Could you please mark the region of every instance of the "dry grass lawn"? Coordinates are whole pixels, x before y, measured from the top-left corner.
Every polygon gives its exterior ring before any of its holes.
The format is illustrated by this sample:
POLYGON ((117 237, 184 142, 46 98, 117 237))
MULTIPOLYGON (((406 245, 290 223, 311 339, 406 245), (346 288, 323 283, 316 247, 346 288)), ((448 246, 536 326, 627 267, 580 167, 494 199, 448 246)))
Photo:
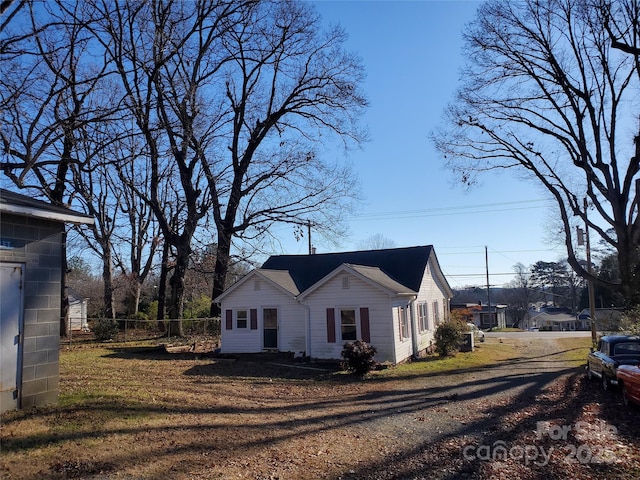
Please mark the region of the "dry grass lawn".
POLYGON ((565 411, 587 414, 590 422, 614 422, 618 431, 613 449, 614 461, 573 465, 574 478, 636 478, 640 472, 637 439, 638 411, 616 415, 621 403, 587 384, 576 366, 586 355, 589 339, 575 339, 552 345, 518 341, 488 341, 475 352, 444 360, 435 358, 378 372, 361 381, 341 373, 301 368, 262 356, 235 361, 191 354, 169 354, 156 348, 121 344, 65 346, 61 352, 60 405, 3 414, 0 437, 0 479, 80 478, 171 479, 456 478, 563 478, 567 454, 541 469, 518 461, 491 462, 462 458, 463 446, 502 437, 510 442, 527 441, 538 420, 576 423, 578 416, 562 420, 565 411))

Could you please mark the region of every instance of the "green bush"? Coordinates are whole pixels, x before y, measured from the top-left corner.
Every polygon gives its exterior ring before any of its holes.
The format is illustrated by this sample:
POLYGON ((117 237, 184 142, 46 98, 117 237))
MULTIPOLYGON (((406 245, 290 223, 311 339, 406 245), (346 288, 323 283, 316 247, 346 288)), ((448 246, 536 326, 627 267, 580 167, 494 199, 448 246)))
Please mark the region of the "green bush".
POLYGON ((350 342, 344 345, 341 355, 344 360, 342 364, 343 368, 344 369, 356 375, 363 376, 372 370, 375 366, 375 362, 374 357, 377 351, 376 348, 361 340, 358 340, 352 343, 350 342))
POLYGON ((108 319, 97 319, 93 324, 91 328, 97 341, 107 341, 112 340, 116 337, 119 332, 118 323, 112 320, 108 319))
POLYGON ((463 334, 466 330, 466 325, 462 322, 454 320, 450 320, 441 324, 436 328, 435 335, 436 352, 441 356, 447 356, 455 354, 458 350, 463 334))
POLYGON ((147 320, 149 319, 147 314, 145 312, 139 311, 132 317, 135 320, 147 320))
POLYGON ((150 319, 157 319, 158 315, 158 308, 159 304, 158 300, 153 300, 155 301, 150 302, 146 309, 147 317, 150 319))
POLYGON ((184 312, 184 318, 189 319, 204 318, 209 317, 210 313, 211 303, 211 298, 205 295, 201 295, 185 303, 184 312))

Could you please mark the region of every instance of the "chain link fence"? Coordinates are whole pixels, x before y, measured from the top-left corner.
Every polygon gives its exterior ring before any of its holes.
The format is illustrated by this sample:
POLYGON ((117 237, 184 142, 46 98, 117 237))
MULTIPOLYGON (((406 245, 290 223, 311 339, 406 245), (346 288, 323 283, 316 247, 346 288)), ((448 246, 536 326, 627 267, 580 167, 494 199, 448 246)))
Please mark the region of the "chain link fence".
POLYGON ((200 318, 176 320, 180 325, 183 336, 170 335, 170 331, 176 331, 169 328, 170 320, 161 321, 130 318, 113 320, 104 318, 76 318, 70 317, 67 323, 67 336, 62 338, 62 343, 71 345, 75 344, 109 340, 119 342, 136 342, 150 340, 156 340, 169 343, 184 339, 219 342, 221 325, 220 317, 208 318, 200 318))

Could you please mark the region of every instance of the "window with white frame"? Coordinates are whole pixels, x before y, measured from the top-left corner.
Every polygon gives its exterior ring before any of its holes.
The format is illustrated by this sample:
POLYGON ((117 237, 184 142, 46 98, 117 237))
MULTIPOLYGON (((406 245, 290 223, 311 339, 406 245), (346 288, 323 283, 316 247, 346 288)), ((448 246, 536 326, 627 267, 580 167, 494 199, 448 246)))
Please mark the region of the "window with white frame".
POLYGON ((410 337, 409 331, 409 327, 408 310, 406 307, 398 307, 399 320, 400 324, 400 330, 401 340, 405 339, 410 337))
POLYGON ((357 340, 356 312, 355 309, 340 309, 340 315, 341 339, 344 341, 353 341, 357 340))
POLYGON ((246 310, 237 310, 236 313, 236 324, 238 329, 245 328, 247 328, 248 311, 246 310))
POLYGON ((434 300, 433 303, 433 313, 434 325, 439 325, 440 321, 439 309, 437 300, 434 300))
POLYGON ((447 299, 443 297, 442 299, 443 311, 444 320, 446 321, 450 319, 450 311, 448 307, 449 307, 447 299))
POLYGON ((428 304, 425 302, 418 304, 418 322, 419 330, 422 332, 429 330, 428 315, 428 304))

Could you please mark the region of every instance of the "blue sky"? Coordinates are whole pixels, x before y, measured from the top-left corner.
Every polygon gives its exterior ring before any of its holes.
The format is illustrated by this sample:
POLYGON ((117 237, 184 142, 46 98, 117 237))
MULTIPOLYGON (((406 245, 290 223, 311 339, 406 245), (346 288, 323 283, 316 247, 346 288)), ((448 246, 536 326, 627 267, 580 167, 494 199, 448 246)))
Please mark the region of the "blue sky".
MULTIPOLYGON (((369 237, 380 234, 394 242, 397 246, 434 245, 441 266, 453 289, 468 285, 485 285, 485 245, 488 250, 491 285, 500 286, 513 279, 513 265, 521 261, 527 267, 539 260, 558 261, 566 256, 562 244, 549 244, 549 226, 555 211, 544 190, 508 175, 485 176, 481 185, 469 192, 456 183, 429 140, 429 133, 440 124, 444 107, 453 99, 462 63, 462 33, 464 26, 474 18, 479 1, 431 1, 317 0, 315 4, 326 25, 339 23, 349 35, 346 48, 359 54, 368 74, 363 88, 371 104, 362 122, 369 128, 370 140, 359 150, 351 153, 349 160, 360 179, 363 202, 358 215, 349 221, 350 236, 342 240, 339 247, 322 243, 317 235, 313 237, 318 252, 355 250, 369 237)), ((272 254, 307 254, 307 239, 295 242, 290 225, 274 230, 281 242, 281 249, 272 254)), ((333 151, 326 151, 325 155, 338 155, 333 151)))
MULTIPOLYGON (((479 3, 468 1, 386 1, 320 0, 316 4, 325 24, 338 23, 350 34, 346 47, 360 55, 368 75, 364 88, 371 106, 363 120, 368 127, 371 139, 362 149, 351 154, 350 159, 360 179, 364 201, 359 215, 348 223, 351 235, 338 248, 317 244, 317 252, 355 250, 360 242, 378 233, 394 241, 398 247, 432 244, 445 274, 454 289, 469 285, 485 285, 485 245, 488 251, 491 285, 501 286, 512 279, 513 265, 521 261, 527 267, 539 260, 556 261, 566 256, 561 245, 548 243, 549 225, 555 211, 543 189, 506 174, 483 177, 482 184, 469 192, 457 185, 429 140, 429 133, 441 122, 443 109, 453 97, 463 62, 461 33, 466 23, 473 19, 479 3)), ((307 253, 306 240, 282 243, 286 254, 307 253)))

